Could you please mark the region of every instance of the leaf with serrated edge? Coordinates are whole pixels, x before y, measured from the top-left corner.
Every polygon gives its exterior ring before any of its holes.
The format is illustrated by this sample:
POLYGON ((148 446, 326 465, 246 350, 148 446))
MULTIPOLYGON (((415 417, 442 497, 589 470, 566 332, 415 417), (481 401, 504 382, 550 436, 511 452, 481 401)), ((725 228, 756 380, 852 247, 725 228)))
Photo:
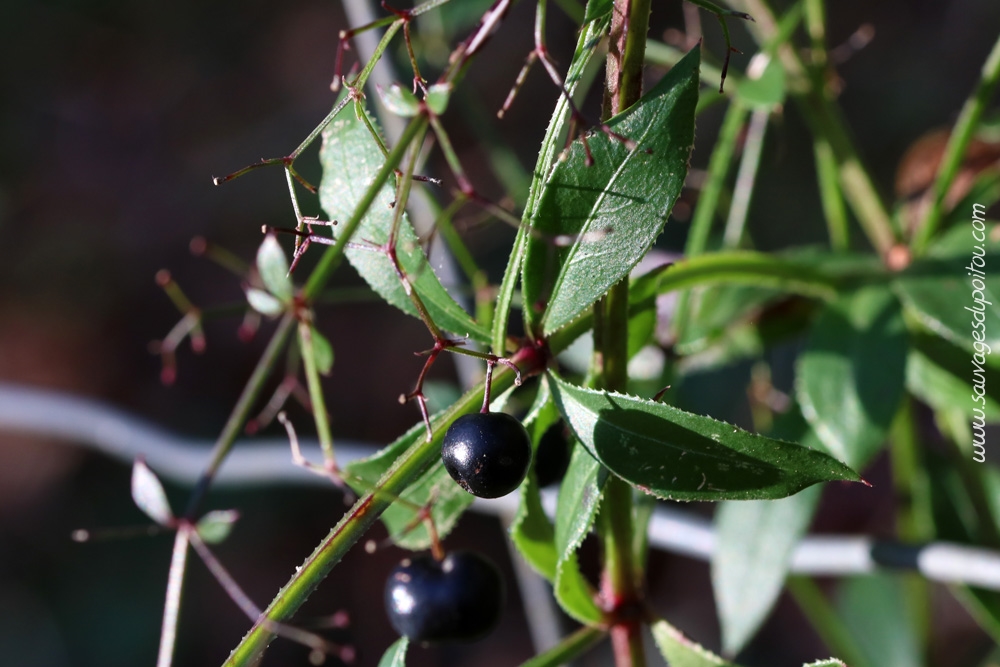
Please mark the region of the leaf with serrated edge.
MULTIPOLYGON (((362 122, 349 110, 339 115, 323 132, 320 158, 323 174, 319 190, 320 203, 331 220, 346 221, 385 160, 378 146, 362 122)), ((417 310, 408 296, 387 255, 375 248, 387 242, 393 219, 394 188, 390 182, 385 185, 352 239, 360 245, 346 248, 345 253, 349 261, 376 293, 389 303, 411 315, 417 316, 417 310)), ((413 229, 404 215, 397 239, 397 259, 436 324, 444 330, 483 342, 489 342, 490 332, 473 320, 445 290, 432 269, 413 229)), ((334 237, 338 234, 338 226, 333 226, 334 237)))
POLYGON ((532 214, 531 225, 536 233, 529 239, 522 279, 525 308, 545 308, 541 320, 543 333, 548 335, 571 321, 632 270, 659 235, 684 182, 694 135, 694 113, 698 97, 698 67, 701 50, 696 48, 677 64, 654 88, 627 111, 608 121, 610 128, 636 143, 630 145, 601 133, 587 139, 594 164, 587 166, 587 154, 581 141, 574 142, 566 158, 556 164, 532 214), (563 248, 553 244, 553 239, 571 239, 563 248))
POLYGON ((389 647, 383 655, 378 664, 378 667, 405 667, 405 658, 408 646, 408 638, 404 636, 400 638, 389 647))
POLYGON ((131 481, 131 491, 134 502, 143 512, 159 525, 168 526, 173 522, 174 518, 162 485, 156 476, 141 459, 137 459, 133 466, 131 481))
POLYGON ((258 251, 256 261, 258 271, 262 281, 269 292, 280 301, 286 303, 291 300, 293 288, 291 279, 288 275, 289 265, 286 257, 279 243, 273 234, 267 234, 264 239, 258 251))
POLYGON ((796 393, 804 415, 828 451, 860 470, 879 451, 904 394, 908 342, 900 305, 890 290, 874 285, 846 295, 825 307, 813 324, 806 349, 799 358, 796 382, 796 393))
POLYGON ((651 631, 655 642, 661 654, 671 667, 738 667, 705 649, 700 645, 687 638, 676 628, 665 620, 660 620, 652 624, 651 631))
POLYGON ((588 389, 570 384, 551 372, 553 396, 564 418, 590 453, 614 473, 645 492, 664 498, 684 500, 761 499, 785 497, 815 483, 836 480, 860 481, 858 475, 845 465, 825 454, 802 446, 749 433, 724 422, 686 412, 662 403, 630 396, 588 389))
POLYGON ((602 622, 603 614, 595 603, 592 589, 580 571, 576 555, 576 551, 593 524, 601 499, 607 472, 584 448, 577 446, 573 450, 568 468, 561 485, 557 506, 555 533, 556 550, 558 558, 554 588, 556 598, 562 608, 571 616, 582 623, 592 624, 602 622))

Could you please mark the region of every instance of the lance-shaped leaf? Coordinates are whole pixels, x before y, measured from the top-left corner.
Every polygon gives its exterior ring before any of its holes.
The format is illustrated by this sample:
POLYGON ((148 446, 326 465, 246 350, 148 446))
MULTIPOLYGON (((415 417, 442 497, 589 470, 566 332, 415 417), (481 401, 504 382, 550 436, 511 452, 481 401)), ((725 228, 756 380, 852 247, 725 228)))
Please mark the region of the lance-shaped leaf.
POLYGON ((554 584, 554 594, 563 610, 581 623, 592 624, 603 622, 603 614, 594 601, 593 590, 581 573, 576 553, 594 522, 608 475, 608 471, 584 449, 578 446, 574 450, 565 476, 562 482, 558 501, 555 531, 555 545, 558 559, 554 584))
MULTIPOLYGON (((320 157, 323 173, 319 191, 320 203, 331 220, 347 221, 384 161, 384 155, 363 122, 348 110, 338 116, 324 131, 320 157)), ((376 248, 387 243, 393 219, 394 184, 390 182, 385 185, 357 230, 353 239, 358 245, 347 248, 345 253, 349 261, 375 292, 391 304, 411 315, 417 316, 417 310, 406 293, 388 256, 376 248)), ((473 320, 445 290, 432 269, 413 229, 404 216, 399 230, 396 247, 398 261, 437 325, 445 330, 484 342, 490 339, 488 331, 473 320)), ((333 231, 335 238, 339 231, 335 225, 333 231)))
POLYGON ((528 244, 522 280, 525 308, 544 313, 536 321, 546 335, 565 325, 629 273, 658 237, 685 180, 694 133, 694 112, 698 97, 699 48, 693 50, 632 108, 609 121, 609 126, 629 142, 594 133, 588 140, 594 163, 587 167, 587 154, 581 141, 574 142, 567 156, 554 167, 530 221, 534 233, 528 244))
POLYGON ((753 434, 721 421, 689 413, 661 403, 631 396, 579 387, 550 374, 554 398, 564 418, 591 454, 612 472, 639 488, 658 497, 682 500, 763 499, 785 497, 818 482, 838 480, 860 481, 856 472, 826 454, 798 445, 753 434))

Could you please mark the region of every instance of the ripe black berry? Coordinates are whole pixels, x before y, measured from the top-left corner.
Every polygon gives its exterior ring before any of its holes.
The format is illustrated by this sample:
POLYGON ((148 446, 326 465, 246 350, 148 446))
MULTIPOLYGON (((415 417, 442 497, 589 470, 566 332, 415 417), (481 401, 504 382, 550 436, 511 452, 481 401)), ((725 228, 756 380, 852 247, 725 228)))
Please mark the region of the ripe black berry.
POLYGON ((391 624, 399 633, 414 641, 427 642, 474 641, 487 635, 498 623, 504 602, 505 591, 501 576, 495 565, 477 553, 465 551, 456 551, 448 554, 442 561, 426 556, 403 560, 390 574, 385 589, 385 604, 391 624))
POLYGON ((516 489, 524 478, 531 460, 532 450, 529 436, 521 423, 516 418, 504 413, 491 412, 464 415, 455 421, 446 432, 442 448, 443 462, 450 475, 467 491, 479 497, 488 498, 501 497, 516 489))

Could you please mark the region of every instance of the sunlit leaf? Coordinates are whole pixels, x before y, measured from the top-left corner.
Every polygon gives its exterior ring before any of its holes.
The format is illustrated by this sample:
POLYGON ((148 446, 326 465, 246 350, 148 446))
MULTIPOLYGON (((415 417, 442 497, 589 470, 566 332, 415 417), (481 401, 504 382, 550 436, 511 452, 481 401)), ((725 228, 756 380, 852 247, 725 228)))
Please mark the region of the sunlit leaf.
POLYGON ((785 497, 817 482, 837 480, 859 480, 857 473, 826 454, 802 446, 749 433, 724 422, 686 412, 662 403, 630 396, 575 386, 550 373, 554 398, 564 418, 590 453, 614 473, 640 489, 660 497, 683 500, 761 499, 785 497))
POLYGON ((417 115, 420 111, 419 101, 411 91, 404 88, 398 84, 394 83, 386 89, 378 87, 378 91, 381 101, 389 112, 402 117, 412 117, 417 115))
POLYGON ((593 524, 607 478, 607 472, 584 448, 577 446, 573 451, 568 469, 561 485, 557 508, 555 539, 558 560, 554 585, 554 592, 557 600, 565 612, 582 623, 597 623, 602 621, 603 614, 594 601, 593 589, 581 573, 576 554, 577 550, 593 524))
POLYGON ((271 294, 282 302, 287 303, 292 298, 293 287, 291 279, 288 275, 289 265, 286 257, 279 243, 273 234, 267 234, 259 248, 256 261, 258 271, 264 285, 271 294))
MULTIPOLYGON (((384 157, 377 143, 363 123, 349 111, 339 115, 323 132, 323 143, 320 153, 323 175, 319 189, 320 203, 331 220, 345 221, 350 218, 356 206, 384 162, 384 157)), ((358 245, 346 248, 345 253, 349 261, 376 293, 393 305, 411 315, 417 316, 417 309, 407 294, 387 254, 377 248, 387 243, 393 220, 394 184, 390 182, 385 185, 360 225, 353 239, 358 245)), ((435 274, 413 229, 404 216, 399 229, 396 247, 398 261, 413 287, 424 303, 435 323, 444 330, 485 342, 490 339, 487 330, 472 319, 446 291, 435 274)), ((339 226, 333 226, 333 234, 338 235, 339 226)))
POLYGON ((534 233, 529 240, 522 278, 525 308, 530 311, 529 320, 538 322, 546 335, 571 321, 629 272, 638 263, 660 233, 685 179, 694 134, 694 111, 698 96, 698 67, 701 51, 696 48, 671 70, 647 95, 625 112, 609 121, 610 128, 635 143, 629 144, 598 132, 587 139, 594 163, 587 167, 587 154, 581 141, 575 141, 567 156, 555 165, 529 221, 534 233))

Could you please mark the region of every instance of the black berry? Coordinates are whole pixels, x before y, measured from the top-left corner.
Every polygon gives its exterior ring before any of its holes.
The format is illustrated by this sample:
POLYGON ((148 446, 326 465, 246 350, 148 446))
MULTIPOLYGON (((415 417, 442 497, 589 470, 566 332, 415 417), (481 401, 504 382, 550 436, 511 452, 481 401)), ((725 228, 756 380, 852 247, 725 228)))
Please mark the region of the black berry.
POLYGON ((385 589, 385 604, 391 624, 401 634, 414 641, 426 642, 473 641, 486 636, 498 623, 504 603, 505 591, 501 576, 495 565, 477 553, 465 551, 456 551, 448 554, 442 561, 426 556, 403 560, 390 574, 385 589))
POLYGON ((569 446, 566 427, 562 421, 558 421, 547 429, 540 439, 535 456, 534 471, 538 485, 543 488, 561 480, 565 474, 569 463, 569 446))
POLYGON ((445 435, 442 448, 443 462, 450 475, 467 491, 479 497, 494 498, 504 496, 517 488, 526 475, 532 456, 530 439, 524 427, 516 418, 504 413, 492 412, 465 415, 456 420, 449 428, 445 435))

